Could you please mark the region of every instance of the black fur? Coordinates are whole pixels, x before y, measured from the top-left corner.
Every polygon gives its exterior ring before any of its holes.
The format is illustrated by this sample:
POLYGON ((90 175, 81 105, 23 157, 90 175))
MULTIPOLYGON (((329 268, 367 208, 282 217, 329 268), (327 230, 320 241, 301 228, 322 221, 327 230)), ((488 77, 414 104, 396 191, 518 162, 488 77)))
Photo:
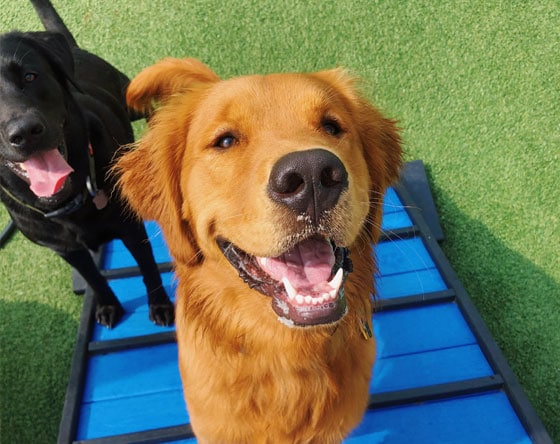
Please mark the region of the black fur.
POLYGON ((94 291, 97 298, 96 320, 100 323, 110 327, 116 324, 123 314, 123 309, 104 278, 97 269, 88 250, 96 250, 101 244, 116 238, 122 239, 140 266, 148 292, 151 319, 158 325, 173 324, 173 306, 164 289, 144 227, 139 221, 127 216, 112 179, 107 173, 120 146, 133 142, 133 134, 124 94, 129 81, 127 77, 102 59, 79 48, 74 39, 48 0, 31 0, 45 27, 46 32, 11 32, 0 36, 0 197, 19 230, 30 240, 53 250, 79 271, 94 291), (26 160, 35 152, 47 150, 57 146, 66 147, 68 163, 74 170, 61 190, 50 197, 38 197, 31 191, 27 182, 14 169, 13 165, 26 160), (110 199, 106 207, 97 210, 85 185, 88 175, 110 199), (91 175, 89 144, 93 150, 94 167, 91 175), (44 215, 60 209, 64 215, 49 217, 44 215), (69 202, 76 202, 78 209, 72 212, 68 211, 69 202))

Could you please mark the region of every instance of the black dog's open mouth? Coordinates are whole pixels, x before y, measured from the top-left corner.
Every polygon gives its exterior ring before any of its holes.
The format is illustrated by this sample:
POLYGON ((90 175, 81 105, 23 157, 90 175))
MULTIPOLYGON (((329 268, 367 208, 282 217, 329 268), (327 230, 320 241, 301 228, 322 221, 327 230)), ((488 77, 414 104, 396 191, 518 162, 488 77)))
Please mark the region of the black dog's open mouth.
POLYGON ((347 248, 339 247, 326 238, 312 237, 300 242, 278 257, 259 257, 250 255, 230 242, 222 239, 218 239, 218 245, 227 259, 238 272, 240 277, 252 288, 272 298, 272 308, 282 321, 289 325, 307 326, 334 323, 343 317, 347 311, 343 284, 352 268, 347 248))
POLYGON ((68 177, 73 170, 67 162, 67 152, 65 144, 60 145, 47 151, 42 151, 35 153, 23 162, 5 161, 5 164, 19 177, 28 183, 34 194, 41 198, 49 198, 61 191, 68 177))

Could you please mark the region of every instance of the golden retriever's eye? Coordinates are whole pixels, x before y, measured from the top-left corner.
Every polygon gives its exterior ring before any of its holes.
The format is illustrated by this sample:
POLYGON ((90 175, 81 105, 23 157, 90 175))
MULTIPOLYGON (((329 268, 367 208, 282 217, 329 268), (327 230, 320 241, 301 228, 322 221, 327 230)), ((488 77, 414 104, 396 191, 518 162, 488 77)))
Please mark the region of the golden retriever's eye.
POLYGON ((38 76, 36 73, 32 72, 26 72, 24 75, 24 81, 28 83, 30 83, 34 81, 37 77, 38 76))
POLYGON ((225 133, 227 134, 222 135, 216 139, 214 143, 214 147, 224 149, 228 149, 232 147, 236 142, 237 141, 236 137, 229 133, 225 133))
POLYGON ((341 127, 337 121, 333 119, 325 118, 321 123, 321 127, 323 131, 330 135, 335 137, 340 135, 343 131, 341 127))

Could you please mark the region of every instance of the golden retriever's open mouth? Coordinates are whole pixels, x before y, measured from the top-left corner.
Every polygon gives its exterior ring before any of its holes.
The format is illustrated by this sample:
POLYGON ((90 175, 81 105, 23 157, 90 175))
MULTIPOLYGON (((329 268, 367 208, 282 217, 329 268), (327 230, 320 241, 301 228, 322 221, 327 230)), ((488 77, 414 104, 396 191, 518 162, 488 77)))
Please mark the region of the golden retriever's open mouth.
POLYGON ((335 323, 347 313, 346 301, 344 293, 344 282, 352 267, 347 248, 335 246, 328 238, 312 237, 300 242, 279 256, 275 257, 259 257, 250 255, 230 242, 222 239, 218 239, 218 245, 227 259, 238 272, 240 277, 252 288, 272 298, 272 308, 282 321, 288 325, 307 326, 335 323))

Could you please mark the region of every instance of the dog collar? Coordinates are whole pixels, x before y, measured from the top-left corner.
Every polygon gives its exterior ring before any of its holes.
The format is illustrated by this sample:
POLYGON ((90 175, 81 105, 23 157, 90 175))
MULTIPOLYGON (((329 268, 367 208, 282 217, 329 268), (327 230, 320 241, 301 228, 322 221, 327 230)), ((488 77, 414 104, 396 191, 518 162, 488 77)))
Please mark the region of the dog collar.
POLYGON ((43 213, 45 218, 50 218, 64 216, 74 213, 77 210, 82 207, 85 202, 88 193, 84 191, 83 192, 78 194, 78 195, 62 208, 47 213, 43 213))
POLYGON ((89 193, 85 190, 76 196, 64 206, 55 210, 49 212, 45 212, 31 205, 24 202, 18 198, 5 188, 4 186, 0 185, 0 187, 4 193, 17 203, 39 214, 43 215, 43 217, 48 218, 58 217, 68 215, 74 212, 78 209, 84 204, 87 197, 89 193))

